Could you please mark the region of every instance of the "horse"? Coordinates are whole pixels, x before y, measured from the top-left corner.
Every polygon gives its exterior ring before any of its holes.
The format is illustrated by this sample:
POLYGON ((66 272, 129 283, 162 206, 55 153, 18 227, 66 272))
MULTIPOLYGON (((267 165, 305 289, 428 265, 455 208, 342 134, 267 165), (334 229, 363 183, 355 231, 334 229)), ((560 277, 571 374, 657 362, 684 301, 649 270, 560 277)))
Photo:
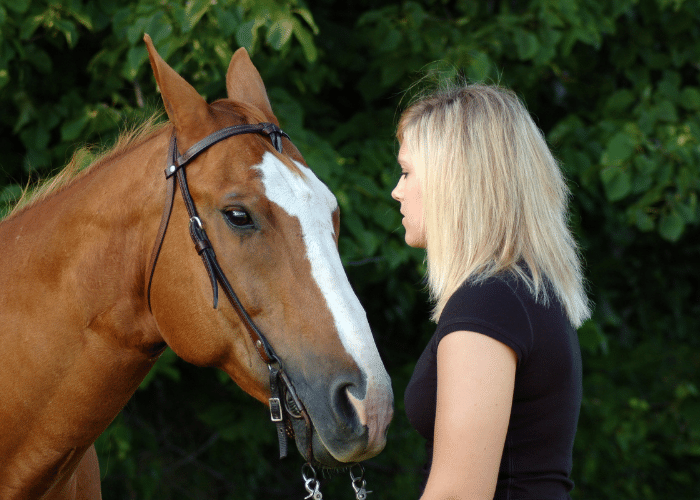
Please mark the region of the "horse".
POLYGON ((376 348, 366 315, 347 278, 338 253, 339 210, 335 197, 310 169, 275 117, 262 78, 243 47, 234 52, 226 76, 227 98, 209 103, 158 54, 148 34, 143 37, 168 120, 95 161, 92 165, 10 213, 0 224, 0 443, 0 499, 92 500, 101 498, 99 468, 94 442, 121 410, 167 346, 186 362, 220 369, 251 396, 270 406, 271 419, 276 422, 282 455, 289 435, 306 461, 326 467, 343 467, 373 457, 383 449, 393 410, 392 384, 376 348), (217 300, 221 289, 228 300, 217 300))

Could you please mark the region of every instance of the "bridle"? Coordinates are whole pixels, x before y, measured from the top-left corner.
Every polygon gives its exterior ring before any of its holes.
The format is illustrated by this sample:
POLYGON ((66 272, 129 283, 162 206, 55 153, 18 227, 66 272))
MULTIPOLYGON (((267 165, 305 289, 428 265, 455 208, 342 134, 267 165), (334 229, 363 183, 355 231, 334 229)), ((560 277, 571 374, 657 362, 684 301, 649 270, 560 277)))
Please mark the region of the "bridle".
POLYGON ((283 152, 282 137, 290 137, 275 124, 266 122, 255 124, 245 124, 227 127, 214 132, 198 142, 181 155, 178 151, 176 138, 174 130, 170 140, 168 159, 168 165, 165 171, 167 186, 165 205, 149 264, 147 293, 149 310, 151 310, 151 289, 155 268, 168 226, 173 206, 176 182, 178 184, 189 216, 189 230, 196 250, 202 259, 211 283, 213 295, 213 308, 217 309, 219 285, 243 323, 261 359, 268 365, 271 395, 269 399, 270 415, 272 421, 276 424, 281 459, 288 454, 287 437, 294 437, 294 430, 291 419, 304 420, 306 429, 307 455, 308 462, 313 462, 312 443, 313 428, 309 417, 279 359, 269 342, 250 317, 238 298, 220 265, 197 211, 189 190, 184 167, 211 146, 223 140, 236 135, 255 133, 269 136, 273 146, 279 154, 283 152))
MULTIPOLYGON (((219 284, 243 323, 261 359, 268 365, 271 396, 269 400, 270 418, 276 425, 281 459, 288 455, 287 437, 294 438, 295 433, 292 420, 304 420, 307 461, 302 468, 302 475, 308 495, 306 499, 322 500, 319 482, 312 464, 314 460, 312 445, 313 427, 308 413, 299 398, 279 358, 269 342, 250 317, 238 298, 220 266, 197 211, 189 190, 184 167, 201 153, 213 145, 227 138, 237 135, 255 133, 269 136, 273 146, 279 154, 283 152, 282 137, 290 137, 274 124, 265 122, 256 124, 244 124, 224 128, 209 135, 192 146, 181 156, 178 151, 175 131, 171 135, 168 157, 168 165, 165 171, 166 183, 166 199, 155 243, 151 253, 148 274, 149 278, 147 290, 148 307, 151 311, 151 289, 155 268, 169 223, 174 201, 175 185, 178 184, 189 216, 189 229, 195 248, 202 259, 211 283, 213 296, 213 308, 217 309, 219 284)), ((362 464, 353 464, 350 469, 351 485, 355 493, 356 500, 366 500, 367 493, 362 464), (359 467, 361 473, 356 476, 353 472, 353 467, 359 467)))

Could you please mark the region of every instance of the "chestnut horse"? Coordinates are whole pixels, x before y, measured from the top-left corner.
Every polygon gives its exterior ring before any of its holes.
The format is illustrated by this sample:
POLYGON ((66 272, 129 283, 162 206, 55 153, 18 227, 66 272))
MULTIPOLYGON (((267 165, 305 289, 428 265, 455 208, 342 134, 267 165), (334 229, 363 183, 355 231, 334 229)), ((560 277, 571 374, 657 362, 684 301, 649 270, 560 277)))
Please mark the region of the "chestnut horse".
POLYGON ((339 213, 335 198, 308 168, 298 150, 278 128, 262 79, 243 48, 234 53, 226 77, 228 98, 209 104, 158 55, 146 34, 148 52, 169 120, 146 136, 113 151, 57 189, 50 190, 0 221, 0 499, 101 499, 97 458, 93 443, 125 405, 166 345, 187 362, 223 369, 245 392, 266 403, 277 403, 273 412, 303 413, 304 420, 285 424, 306 459, 330 467, 362 461, 382 451, 394 400, 389 378, 381 361, 364 312, 345 275, 337 249, 339 213), (222 299, 213 309, 212 294, 227 286, 209 275, 212 264, 202 265, 202 252, 212 255, 242 307, 222 299), (186 165, 189 198, 198 215, 188 214, 186 195, 173 196, 164 172, 173 159, 180 190, 186 165), (195 155, 190 148, 219 131, 241 125, 243 132, 212 142, 195 155), (206 243, 190 241, 191 218, 209 234, 206 243), (278 381, 285 388, 270 391, 278 381), (273 366, 280 376, 270 377, 273 366))

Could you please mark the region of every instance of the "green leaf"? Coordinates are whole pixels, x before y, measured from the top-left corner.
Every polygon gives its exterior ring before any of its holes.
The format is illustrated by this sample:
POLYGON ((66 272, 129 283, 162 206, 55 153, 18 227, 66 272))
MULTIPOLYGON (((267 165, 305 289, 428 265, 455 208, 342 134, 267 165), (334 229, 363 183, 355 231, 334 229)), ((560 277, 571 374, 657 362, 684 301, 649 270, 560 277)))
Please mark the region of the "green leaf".
POLYGON ((89 123, 90 118, 87 112, 84 112, 78 117, 65 123, 61 128, 61 140, 67 142, 73 141, 80 137, 83 131, 89 123))
POLYGON ((221 33, 224 38, 228 38, 235 35, 236 30, 241 23, 240 16, 236 15, 235 10, 219 8, 215 16, 217 24, 221 33))
POLYGON ((700 90, 695 87, 687 87, 682 90, 680 97, 680 105, 686 109, 692 111, 696 111, 700 110, 700 90))
POLYGON ((697 397, 700 393, 696 385, 688 381, 684 381, 679 384, 675 387, 674 393, 675 397, 680 400, 689 398, 690 397, 697 397))
POLYGON ((643 209, 638 208, 633 211, 633 218, 635 226, 642 232, 648 232, 653 231, 655 227, 655 223, 653 218, 643 209))
POLYGON ((310 11, 304 8, 298 8, 293 10, 293 13, 299 15, 307 24, 312 30, 315 35, 319 33, 319 30, 310 11))
POLYGON ((53 22, 56 29, 58 29, 64 36, 69 47, 73 49, 77 43, 79 35, 75 23, 64 19, 55 19, 53 22))
POLYGON ((562 167, 568 172, 574 173, 578 175, 584 174, 591 168, 592 164, 590 157, 585 152, 574 150, 567 153, 565 157, 566 159, 562 167))
POLYGON ((185 18, 186 22, 182 24, 182 29, 183 33, 189 33, 209 9, 212 4, 211 0, 188 0, 185 4, 185 18))
POLYGON ((573 134, 581 134, 584 130, 584 125, 579 116, 575 114, 570 114, 555 124, 548 133, 547 137, 550 142, 556 143, 564 141, 573 134))
POLYGON ((71 15, 77 22, 83 26, 89 31, 93 31, 95 28, 95 24, 92 16, 94 13, 94 11, 88 12, 76 9, 71 11, 71 15))
POLYGON ((637 100, 637 96, 629 89, 623 89, 615 92, 606 100, 606 111, 612 115, 624 111, 637 100))
POLYGON ((638 144, 637 139, 625 131, 622 131, 615 134, 608 142, 601 158, 602 164, 608 166, 618 166, 629 159, 635 151, 638 144))
POLYGON ((372 197, 382 199, 385 195, 384 191, 380 188, 375 180, 367 175, 359 174, 351 176, 353 189, 372 197))
POLYGON ((12 133, 16 134, 19 132, 36 117, 37 111, 33 102, 21 93, 19 93, 15 104, 19 110, 19 116, 16 117, 12 133))
POLYGON ((136 45, 138 46, 132 47, 128 50, 126 60, 122 69, 122 76, 126 79, 130 81, 134 80, 139 70, 144 64, 148 58, 147 50, 141 45, 136 45))
POLYGON ((347 217, 343 217, 341 221, 343 225, 347 227, 352 235, 353 235, 355 240, 361 240, 365 234, 366 230, 362 221, 361 218, 353 214, 349 214, 347 217))
POLYGON ((50 138, 50 132, 41 124, 36 124, 27 128, 20 133, 20 137, 25 146, 29 150, 43 150, 47 148, 50 138))
POLYGON ((150 23, 151 17, 139 17, 134 22, 129 25, 126 31, 126 36, 128 41, 130 45, 134 46, 138 44, 142 39, 144 34, 148 31, 146 28, 150 23))
POLYGON ((21 40, 27 40, 31 38, 34 34, 38 27, 41 26, 44 21, 44 15, 36 15, 31 17, 24 19, 20 27, 20 32, 19 36, 21 40))
POLYGON ((288 42, 291 37, 294 27, 293 19, 285 17, 281 17, 273 22, 271 26, 268 29, 266 41, 274 50, 279 50, 288 42))
POLYGON ((678 116, 674 104, 669 100, 661 100, 655 108, 656 117, 660 120, 671 122, 678 122, 678 116))
POLYGON ((295 37, 301 45, 306 59, 309 63, 315 62, 318 56, 318 52, 314 42, 313 35, 296 19, 293 20, 294 28, 293 32, 295 37))
POLYGON ((8 8, 16 13, 21 14, 26 13, 29 8, 31 4, 32 0, 8 0, 10 1, 3 2, 8 8))
POLYGON ((618 201, 626 197, 630 192, 632 187, 631 176, 629 170, 621 167, 613 166, 615 167, 607 167, 602 170, 600 174, 606 196, 608 200, 613 202, 618 201))
POLYGON ((467 69, 467 76, 472 80, 476 82, 483 82, 489 76, 492 66, 491 60, 486 53, 479 51, 473 51, 470 55, 470 60, 467 69))
POLYGON ((681 216, 682 216, 686 223, 693 224, 697 222, 700 216, 697 195, 695 192, 691 192, 690 194, 684 202, 680 202, 677 204, 677 208, 681 216))
POLYGON ((628 404, 631 409, 644 413, 650 410, 650 405, 648 401, 639 398, 633 397, 628 400, 628 404))
POLYGON ((520 60, 529 60, 534 58, 538 51, 540 45, 537 36, 534 34, 521 29, 517 29, 514 34, 514 42, 516 45, 516 50, 520 60))
POLYGON ((668 241, 675 242, 679 240, 683 233, 685 228, 685 222, 682 216, 676 210, 672 210, 668 213, 661 216, 659 223, 659 234, 668 241))
POLYGON ((588 320, 581 325, 578 330, 578 335, 581 348, 595 354, 599 352, 606 354, 608 353, 608 341, 607 337, 598 324, 591 320, 588 320))
POLYGON ((553 29, 549 29, 539 33, 540 38, 538 51, 536 56, 534 59, 535 64, 540 65, 548 64, 553 59, 556 57, 562 35, 561 31, 553 29))
POLYGON ((236 31, 236 36, 235 34, 236 41, 239 47, 244 47, 248 52, 252 54, 257 36, 257 29, 258 27, 255 20, 253 20, 241 24, 236 31))
POLYGON ((230 47, 226 41, 222 39, 215 41, 213 45, 213 52, 217 55, 219 62, 222 67, 227 67, 230 61, 233 54, 230 47))
POLYGON ((681 78, 678 72, 669 70, 664 72, 664 78, 658 83, 659 92, 671 101, 677 101, 679 94, 679 90, 681 82, 681 78))
MULTIPOLYGON (((173 34, 173 27, 167 16, 162 12, 158 12, 151 17, 146 26, 146 30, 152 38, 154 44, 161 44, 173 34)), ((140 44, 140 42, 143 37, 143 33, 139 33, 138 42, 136 43, 140 44)))
POLYGON ((637 172, 641 175, 648 176, 652 174, 656 171, 657 167, 657 162, 645 155, 635 155, 634 160, 634 164, 637 172))

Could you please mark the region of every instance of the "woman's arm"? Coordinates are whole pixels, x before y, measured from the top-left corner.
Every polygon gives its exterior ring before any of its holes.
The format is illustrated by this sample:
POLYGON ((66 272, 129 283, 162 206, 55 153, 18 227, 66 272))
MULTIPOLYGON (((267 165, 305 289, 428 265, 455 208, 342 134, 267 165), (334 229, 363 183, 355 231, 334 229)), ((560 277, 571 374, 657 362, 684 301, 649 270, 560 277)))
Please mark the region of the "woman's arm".
POLYGON ((430 474, 422 500, 450 500, 493 499, 511 411, 517 360, 515 352, 504 344, 490 337, 470 331, 457 331, 449 334, 442 339, 438 347, 437 361, 438 381, 433 460, 430 474))

